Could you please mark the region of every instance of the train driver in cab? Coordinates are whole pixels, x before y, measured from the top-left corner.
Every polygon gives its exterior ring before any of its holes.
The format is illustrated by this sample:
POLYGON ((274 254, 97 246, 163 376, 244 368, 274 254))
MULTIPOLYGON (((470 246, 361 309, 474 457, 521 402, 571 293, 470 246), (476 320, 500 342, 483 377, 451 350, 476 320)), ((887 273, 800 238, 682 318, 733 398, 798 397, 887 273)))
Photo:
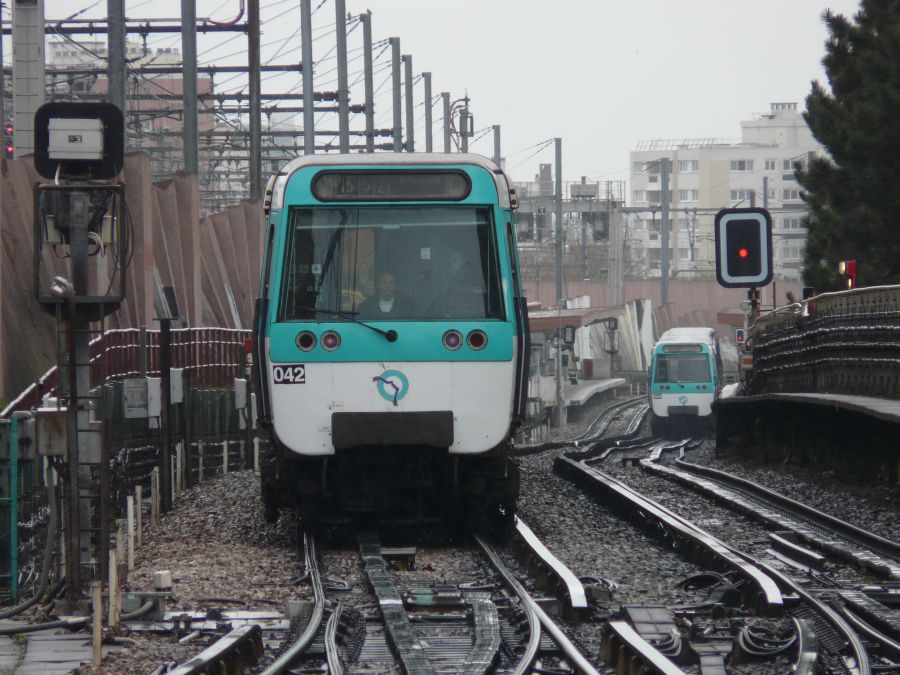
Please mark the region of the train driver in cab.
POLYGON ((393 319, 414 318, 417 313, 417 308, 413 300, 397 292, 397 283, 395 274, 387 269, 378 274, 375 294, 361 303, 358 308, 357 317, 361 319, 393 319))

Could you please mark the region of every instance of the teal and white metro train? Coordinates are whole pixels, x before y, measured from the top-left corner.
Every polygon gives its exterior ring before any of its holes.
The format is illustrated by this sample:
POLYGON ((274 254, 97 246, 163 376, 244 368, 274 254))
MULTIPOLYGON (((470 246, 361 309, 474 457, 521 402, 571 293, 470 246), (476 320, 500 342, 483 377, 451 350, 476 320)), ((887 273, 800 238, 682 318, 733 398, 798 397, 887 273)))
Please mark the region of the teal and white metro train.
POLYGON ((254 360, 259 419, 271 434, 262 467, 262 491, 268 517, 277 517, 278 507, 298 503, 304 518, 315 520, 337 514, 364 513, 387 519, 438 515, 471 524, 495 516, 511 518, 518 491, 518 474, 509 454, 513 431, 525 410, 529 350, 526 306, 519 274, 514 213, 517 204, 510 179, 492 161, 475 154, 380 154, 312 155, 293 160, 268 182, 266 202, 267 226, 261 284, 254 317, 254 360))
POLYGON ((714 402, 718 397, 722 384, 722 362, 717 338, 713 329, 702 327, 684 327, 670 329, 663 334, 654 346, 651 358, 648 393, 651 412, 651 427, 655 433, 663 434, 680 422, 689 428, 698 429, 711 425, 714 402))

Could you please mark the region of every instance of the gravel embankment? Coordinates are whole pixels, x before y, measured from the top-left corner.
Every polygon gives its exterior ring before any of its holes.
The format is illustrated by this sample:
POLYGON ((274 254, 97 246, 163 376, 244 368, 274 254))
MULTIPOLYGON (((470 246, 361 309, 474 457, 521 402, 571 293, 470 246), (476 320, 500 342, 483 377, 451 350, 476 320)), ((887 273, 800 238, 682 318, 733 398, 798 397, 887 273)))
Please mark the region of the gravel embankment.
MULTIPOLYGON (((305 599, 306 587, 294 583, 301 572, 294 532, 295 524, 288 516, 272 526, 264 521, 258 476, 250 470, 220 476, 182 493, 171 512, 162 518, 158 527, 146 527, 143 545, 135 554, 135 568, 129 577, 130 590, 152 590, 153 571, 168 570, 172 573, 174 598, 167 607, 172 610, 207 609, 217 607, 224 610, 243 609, 283 610, 288 599, 305 599)), ((111 675, 150 673, 163 662, 185 660, 202 650, 199 644, 179 645, 172 636, 154 637, 136 632, 128 636, 137 642, 110 654, 99 668, 81 667, 78 674, 111 675)))

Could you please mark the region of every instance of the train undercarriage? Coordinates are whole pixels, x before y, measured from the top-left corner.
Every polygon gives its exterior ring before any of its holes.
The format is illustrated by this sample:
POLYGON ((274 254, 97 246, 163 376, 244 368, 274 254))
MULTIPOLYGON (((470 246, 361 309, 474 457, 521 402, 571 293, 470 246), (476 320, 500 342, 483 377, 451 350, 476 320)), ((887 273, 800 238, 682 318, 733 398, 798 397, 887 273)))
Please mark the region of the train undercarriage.
POLYGON ((381 527, 404 527, 441 523, 458 532, 501 533, 511 527, 519 490, 519 468, 505 444, 483 455, 451 455, 444 449, 410 446, 373 446, 342 449, 332 456, 310 458, 297 455, 273 439, 261 455, 261 484, 266 520, 276 521, 280 508, 298 507, 304 527, 320 527, 351 521, 376 523, 381 527))
POLYGON ((681 438, 687 436, 710 436, 714 433, 716 426, 714 415, 703 416, 691 415, 674 415, 666 417, 656 415, 651 412, 649 416, 651 432, 656 436, 663 438, 681 438))

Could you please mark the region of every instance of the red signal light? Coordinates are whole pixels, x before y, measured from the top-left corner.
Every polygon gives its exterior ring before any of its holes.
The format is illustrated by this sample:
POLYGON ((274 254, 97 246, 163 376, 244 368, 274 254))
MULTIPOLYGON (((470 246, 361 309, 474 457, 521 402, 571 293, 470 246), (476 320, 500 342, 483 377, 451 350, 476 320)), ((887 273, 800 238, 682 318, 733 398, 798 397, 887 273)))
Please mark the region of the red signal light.
POLYGON ((749 254, 749 249, 745 247, 741 247, 738 252, 739 257, 743 258, 747 258, 749 254))

